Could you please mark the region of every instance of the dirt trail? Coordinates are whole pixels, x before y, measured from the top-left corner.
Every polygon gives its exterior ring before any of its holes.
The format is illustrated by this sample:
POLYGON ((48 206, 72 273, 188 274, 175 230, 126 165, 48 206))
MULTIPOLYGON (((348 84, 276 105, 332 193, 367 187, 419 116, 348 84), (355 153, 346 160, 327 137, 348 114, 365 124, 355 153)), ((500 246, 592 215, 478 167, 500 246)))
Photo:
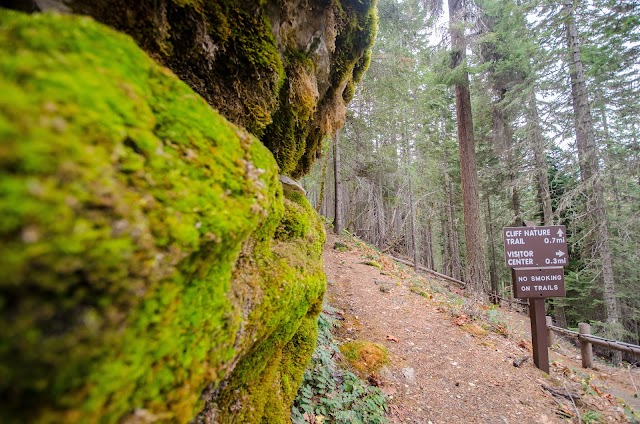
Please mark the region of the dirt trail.
MULTIPOLYGON (((399 267, 388 259, 354 239, 339 238, 351 249, 343 253, 333 249, 337 237, 329 233, 325 251, 325 269, 327 274, 329 304, 343 312, 345 319, 338 336, 342 341, 357 340, 372 341, 386 346, 391 356, 390 364, 372 378, 390 398, 392 422, 397 423, 566 423, 568 418, 578 423, 577 417, 598 417, 604 422, 632 422, 614 397, 604 393, 602 388, 587 382, 578 364, 552 356, 556 361, 549 376, 534 367, 530 358, 517 368, 513 364, 515 360, 531 356, 529 339, 518 316, 466 305, 462 298, 442 288, 443 282, 419 278, 406 268, 399 267), (551 395, 543 386, 559 390, 568 389, 581 395, 576 407, 569 400, 551 395), (382 270, 363 262, 373 259, 382 265, 382 270)), ((640 382, 640 376, 636 370, 636 382, 640 382)))

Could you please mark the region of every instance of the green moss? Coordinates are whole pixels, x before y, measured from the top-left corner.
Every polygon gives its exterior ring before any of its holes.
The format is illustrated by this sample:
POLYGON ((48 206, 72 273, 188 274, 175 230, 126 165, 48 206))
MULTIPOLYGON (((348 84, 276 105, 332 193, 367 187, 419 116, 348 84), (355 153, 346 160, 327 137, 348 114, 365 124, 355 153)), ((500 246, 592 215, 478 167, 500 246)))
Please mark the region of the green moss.
POLYGON ((273 152, 282 174, 289 174, 297 167, 301 157, 305 154, 307 133, 317 106, 318 100, 317 88, 311 78, 314 71, 312 62, 305 56, 296 51, 290 51, 288 55, 287 79, 280 95, 280 106, 273 116, 273 120, 266 129, 264 134, 261 138, 262 142, 273 152))
MULTIPOLYGON (((225 388, 205 410, 215 409, 221 422, 226 422, 232 419, 238 422, 263 422, 268 423, 289 422, 290 408, 315 345, 317 330, 317 317, 320 312, 325 283, 321 259, 325 237, 324 228, 315 211, 303 196, 285 186, 284 193, 284 217, 278 224, 273 245, 259 241, 254 248, 254 254, 244 259, 242 266, 237 268, 234 281, 239 282, 259 280, 269 281, 257 302, 251 322, 260 323, 270 331, 253 346, 250 353, 237 365, 225 388), (275 388, 274 381, 279 382, 275 388)), ((244 330, 249 334, 259 334, 259 329, 248 326, 244 330)), ((245 301, 250 301, 251 296, 244 294, 245 301)))
POLYGON ((377 30, 377 15, 376 0, 335 0, 334 8, 339 14, 337 20, 341 23, 336 40, 336 47, 332 59, 331 70, 329 78, 330 86, 325 95, 318 105, 317 112, 311 128, 307 131, 304 146, 304 152, 297 162, 295 168, 288 173, 297 178, 307 173, 315 160, 320 156, 323 139, 341 126, 340 120, 343 114, 338 110, 352 99, 355 93, 355 84, 359 83, 370 63, 370 51, 374 41, 377 30))
MULTIPOLYGON (((0 270, 5 277, 0 282, 0 318, 11 325, 0 326, 0 422, 118 422, 137 410, 145 410, 162 422, 187 422, 206 406, 201 392, 221 393, 207 402, 220 405, 233 394, 223 388, 242 390, 244 403, 255 406, 251 420, 258 421, 267 401, 263 388, 281 384, 281 411, 299 380, 300 368, 290 363, 294 344, 306 352, 312 331, 307 321, 314 317, 325 286, 320 257, 324 236, 322 225, 306 200, 290 195, 284 201, 277 166, 270 152, 252 136, 228 123, 202 99, 166 69, 155 64, 128 38, 83 17, 0 13, 0 201, 0 270)), ((225 415, 242 414, 227 407, 225 415)))
MULTIPOLYGON (((281 2, 216 0, 169 0, 161 2, 133 2, 125 0, 96 1, 92 0, 70 0, 65 3, 76 13, 86 14, 133 37, 139 45, 171 70, 232 122, 245 128, 260 139, 273 153, 282 173, 297 178, 307 173, 321 151, 323 138, 334 134, 344 121, 344 105, 353 98, 356 84, 360 81, 369 63, 369 54, 377 27, 376 0, 333 0, 310 3, 314 17, 337 25, 326 25, 324 37, 330 44, 335 37, 335 50, 328 59, 330 63, 329 88, 322 96, 318 93, 315 78, 318 73, 313 62, 320 38, 315 38, 310 46, 298 50, 296 29, 286 30, 286 24, 278 26, 279 21, 288 19, 287 13, 295 13, 281 2), (301 75, 301 68, 310 79, 305 82, 301 75), (316 91, 308 91, 310 85, 316 91)), ((141 163, 134 156, 122 163, 132 173, 140 169, 141 163)))
POLYGON ((361 262, 366 265, 367 265, 380 269, 382 269, 382 265, 378 262, 373 260, 371 260, 367 261, 361 262))
POLYGON ((370 61, 365 53, 372 47, 377 31, 377 15, 376 0, 359 1, 342 0, 340 6, 346 20, 345 27, 339 34, 336 41, 335 66, 335 71, 332 70, 332 86, 337 88, 344 79, 354 79, 356 83, 361 79, 370 61))
POLYGON ((378 371, 383 366, 389 362, 388 351, 382 344, 359 340, 348 342, 340 346, 340 350, 344 357, 361 376, 365 378, 369 375, 378 371))
POLYGON ((228 0, 211 1, 197 0, 169 0, 161 3, 135 2, 124 0, 97 1, 93 0, 72 0, 67 2, 74 12, 92 16, 99 21, 131 35, 139 45, 173 71, 233 123, 244 127, 254 135, 260 135, 272 119, 272 115, 278 107, 279 94, 285 79, 285 69, 264 2, 239 2, 228 0))

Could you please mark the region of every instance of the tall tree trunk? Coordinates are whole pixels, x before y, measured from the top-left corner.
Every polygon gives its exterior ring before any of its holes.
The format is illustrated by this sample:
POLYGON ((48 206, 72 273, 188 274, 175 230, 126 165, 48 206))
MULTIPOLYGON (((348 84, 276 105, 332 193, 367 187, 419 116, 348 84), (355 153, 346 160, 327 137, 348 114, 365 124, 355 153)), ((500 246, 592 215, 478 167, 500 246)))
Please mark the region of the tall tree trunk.
POLYGON ((446 221, 446 213, 441 213, 440 217, 441 235, 441 240, 442 246, 441 251, 442 263, 442 267, 439 271, 444 274, 453 277, 451 271, 451 256, 449 248, 450 247, 448 231, 448 227, 446 221))
POLYGON ((408 134, 406 127, 406 122, 404 123, 405 153, 406 169, 408 181, 410 214, 411 245, 413 256, 414 271, 418 272, 418 262, 417 239, 417 229, 415 215, 414 195, 413 188, 413 179, 410 167, 411 167, 410 146, 408 134))
POLYGON ((318 202, 316 206, 317 213, 321 213, 323 202, 324 204, 325 192, 325 187, 327 174, 328 158, 328 154, 325 154, 322 162, 321 179, 320 188, 318 202))
POLYGON ((447 234, 444 240, 446 248, 443 254, 443 263, 448 264, 443 268, 446 270, 445 274, 459 280, 462 280, 462 269, 460 257, 460 251, 457 231, 455 223, 455 203, 452 185, 448 168, 447 154, 445 146, 446 134, 446 123, 444 119, 441 122, 441 128, 439 132, 442 149, 442 171, 444 178, 445 204, 444 203, 446 218, 444 222, 446 226, 443 230, 443 234, 447 234))
MULTIPOLYGON (((538 197, 542 205, 543 219, 543 226, 553 225, 553 213, 548 174, 548 167, 545 155, 546 143, 541 130, 539 113, 535 93, 533 86, 530 92, 528 101, 529 105, 529 114, 528 119, 532 136, 532 148, 534 155, 534 161, 536 173, 538 197)), ((557 325, 563 328, 567 328, 566 312, 562 301, 551 300, 557 325)))
POLYGON ((376 245, 381 248, 383 244, 386 237, 386 218, 384 201, 383 190, 382 191, 383 183, 383 179, 381 175, 377 180, 377 221, 378 235, 376 245))
POLYGON ((417 228, 415 215, 416 211, 415 210, 414 197, 412 177, 413 176, 409 175, 409 197, 410 209, 411 231, 411 245, 413 253, 413 257, 414 269, 417 273, 418 269, 418 259, 417 236, 417 228))
POLYGON ((452 185, 447 171, 445 174, 446 194, 447 220, 447 227, 449 247, 449 253, 451 257, 451 272, 450 276, 461 281, 462 277, 462 267, 460 257, 460 249, 457 230, 455 224, 455 210, 452 185))
POLYGON ((529 98, 529 123, 531 127, 533 138, 533 150, 537 181, 538 196, 542 204, 543 210, 543 225, 553 225, 553 215, 552 204, 549 185, 548 174, 548 168, 545 156, 545 142, 540 125, 540 121, 534 89, 530 91, 529 98))
POLYGON ((492 303, 499 305, 497 265, 493 233, 494 234, 491 205, 491 196, 487 194, 487 224, 486 222, 487 230, 488 242, 490 253, 490 267, 489 272, 491 287, 490 299, 492 303))
POLYGON ((425 231, 425 237, 424 241, 425 247, 424 251, 425 263, 426 267, 430 269, 435 270, 434 258, 433 251, 433 238, 432 221, 430 217, 426 220, 425 231))
POLYGON ((632 121, 631 124, 632 143, 633 149, 636 152, 634 156, 631 160, 631 167, 630 165, 632 175, 636 177, 637 183, 640 186, 640 154, 639 156, 640 150, 640 142, 638 141, 638 137, 637 128, 634 121, 632 121))
POLYGON ((621 203, 620 194, 618 189, 618 185, 615 173, 613 169, 613 165, 612 154, 613 148, 611 144, 611 140, 609 135, 608 118, 607 120, 606 109, 604 99, 601 98, 601 105, 600 112, 603 129, 603 135, 606 149, 605 164, 608 176, 609 176, 609 182, 614 195, 615 205, 615 209, 619 216, 621 209, 621 203))
MULTIPOLYGON (((577 147, 581 180, 586 184, 588 192, 588 208, 596 226, 597 249, 601 262, 606 320, 613 332, 612 336, 617 339, 621 338, 619 327, 619 312, 614 283, 607 217, 605 208, 603 187, 601 181, 592 119, 579 44, 578 33, 574 18, 574 5, 565 5, 567 42, 569 54, 569 63, 577 147)), ((613 358, 615 363, 621 363, 622 354, 616 351, 613 358)))
MULTIPOLYGON (((511 190, 511 204, 513 215, 513 226, 522 226, 522 217, 520 195, 517 185, 517 163, 514 151, 513 133, 506 113, 500 105, 494 105, 493 110, 493 131, 495 139, 495 143, 506 168, 511 190)), ((502 85, 498 85, 496 89, 500 97, 500 101, 504 101, 504 91, 506 90, 502 85)))
MULTIPOLYGON (((471 292, 479 296, 485 292, 485 282, 484 243, 482 237, 482 230, 476 158, 468 74, 466 71, 462 71, 458 80, 455 85, 457 123, 463 199, 464 226, 466 255, 466 266, 465 279, 471 292)), ((451 46, 453 57, 452 68, 465 66, 466 44, 464 33, 464 27, 463 4, 462 0, 448 0, 449 15, 450 17, 449 28, 451 39, 451 46)))
POLYGON ((343 229, 342 204, 342 184, 340 172, 341 163, 340 162, 339 129, 334 136, 334 143, 333 147, 334 151, 334 188, 335 193, 334 214, 334 230, 336 234, 340 234, 343 229))

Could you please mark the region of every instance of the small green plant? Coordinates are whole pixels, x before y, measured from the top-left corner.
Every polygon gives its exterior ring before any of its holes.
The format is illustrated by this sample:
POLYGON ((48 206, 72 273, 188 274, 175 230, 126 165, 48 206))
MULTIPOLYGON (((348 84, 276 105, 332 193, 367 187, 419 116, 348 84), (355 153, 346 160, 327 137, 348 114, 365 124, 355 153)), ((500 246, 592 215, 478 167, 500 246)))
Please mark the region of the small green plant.
POLYGON ((585 424, 597 424, 606 422, 601 414, 597 412, 592 410, 588 410, 582 414, 582 422, 585 424))
POLYGON ((365 423, 380 424, 389 422, 386 414, 388 410, 387 397, 376 387, 370 386, 351 372, 341 369, 336 361, 340 356, 340 351, 330 331, 337 326, 337 321, 333 316, 336 310, 326 305, 319 319, 319 333, 316 348, 312 357, 311 363, 305 372, 303 382, 291 411, 291 419, 294 424, 315 423, 317 418, 326 423, 365 423))
MULTIPOLYGON (((635 412, 632 408, 627 405, 625 405, 624 410, 625 416, 629 419, 629 423, 636 424, 640 423, 640 413, 635 412)), ((634 396, 637 397, 637 394, 634 396)))
POLYGON ((363 264, 367 265, 380 269, 382 269, 382 265, 376 261, 372 260, 368 260, 368 261, 363 262, 363 264))
POLYGON ((508 328, 507 323, 502 317, 499 309, 493 305, 486 311, 486 320, 490 330, 501 335, 506 336, 508 335, 508 328))
POLYGON ((597 394, 593 389, 591 385, 591 381, 592 377, 591 375, 586 375, 581 381, 583 391, 588 394, 593 395, 597 395, 597 394))
POLYGON ((334 243, 333 249, 340 252, 346 252, 350 251, 350 249, 348 245, 339 241, 334 243))

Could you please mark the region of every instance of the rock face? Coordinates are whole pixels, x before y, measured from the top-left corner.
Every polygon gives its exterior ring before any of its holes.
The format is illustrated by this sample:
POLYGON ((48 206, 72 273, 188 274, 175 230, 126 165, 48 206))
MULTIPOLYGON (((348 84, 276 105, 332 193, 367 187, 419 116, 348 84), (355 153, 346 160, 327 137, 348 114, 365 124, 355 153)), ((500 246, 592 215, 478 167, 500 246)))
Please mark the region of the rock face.
POLYGON ((46 14, 27 15, 0 9, 0 242, 0 413, 0 422, 114 422, 135 423, 158 422, 288 422, 291 404, 314 346, 325 283, 321 258, 325 229, 301 192, 280 183, 278 174, 302 175, 316 156, 323 135, 340 124, 340 111, 364 68, 376 18, 368 2, 217 2, 201 0, 111 1, 35 1, 26 11, 64 6, 74 13, 85 13, 132 35, 133 39, 83 16, 46 14))
POLYGON ((99 21, 131 35, 150 55, 171 69, 231 122, 243 127, 262 140, 274 154, 282 173, 296 178, 306 173, 320 152, 322 139, 343 125, 345 104, 353 97, 355 83, 359 82, 370 60, 370 50, 376 31, 375 0, 271 0, 267 1, 157 0, 34 0, 33 9, 69 11, 92 16, 99 21))

